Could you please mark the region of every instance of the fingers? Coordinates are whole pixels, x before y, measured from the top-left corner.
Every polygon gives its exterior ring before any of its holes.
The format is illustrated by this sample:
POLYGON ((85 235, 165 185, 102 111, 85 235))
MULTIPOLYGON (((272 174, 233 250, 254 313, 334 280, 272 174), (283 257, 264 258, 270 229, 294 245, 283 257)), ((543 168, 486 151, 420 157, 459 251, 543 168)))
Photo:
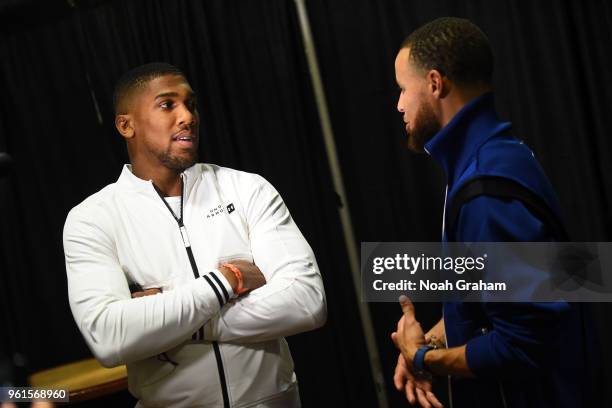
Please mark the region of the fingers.
POLYGON ((393 378, 394 384, 397 390, 400 391, 404 388, 407 380, 407 377, 405 368, 401 366, 399 362, 396 366, 394 376, 393 378))
POLYGON ((391 334, 391 338, 396 347, 397 348, 399 349, 398 339, 397 334, 397 332, 392 332, 391 334))
POLYGON ((413 405, 418 401, 420 406, 424 407, 437 408, 444 408, 444 406, 437 398, 434 393, 430 391, 431 384, 428 384, 428 386, 423 387, 423 385, 412 379, 408 379, 404 387, 404 390, 406 398, 411 405, 413 405))
POLYGON ((431 403, 434 408, 444 408, 444 407, 440 401, 437 398, 433 392, 429 391, 425 392, 425 393, 427 400, 431 403))
POLYGON ((400 354, 397 362, 393 379, 395 387, 399 392, 403 389, 407 400, 412 406, 418 401, 422 407, 445 408, 442 404, 431 390, 431 382, 427 381, 416 381, 410 374, 407 368, 406 363, 402 355, 400 354))
POLYGON ((400 391, 406 386, 406 382, 410 378, 406 363, 404 358, 401 353, 399 353, 394 374, 394 384, 397 390, 400 391))
POLYGON ((416 401, 416 398, 414 390, 416 385, 412 378, 409 374, 405 361, 401 353, 398 356, 398 360, 396 366, 394 378, 394 385, 398 391, 404 390, 407 399, 410 404, 414 405, 416 401))
POLYGON ((141 297, 154 295, 162 292, 160 288, 152 288, 141 291, 135 292, 131 294, 132 298, 137 298, 141 297))
POLYGON ((398 356, 398 362, 397 362, 393 379, 394 380, 394 384, 397 390, 400 391, 404 390, 407 400, 412 406, 416 401, 415 392, 414 394, 415 385, 414 381, 410 377, 403 357, 400 353, 398 356))
POLYGON ((424 408, 432 408, 432 407, 427 398, 425 392, 421 389, 417 387, 416 390, 417 398, 420 405, 424 408))
POLYGON ((395 372, 393 379, 394 385, 397 390, 400 391, 404 388, 405 381, 405 377, 404 377, 399 373, 395 372))
POLYGON ((417 389, 413 380, 408 380, 405 387, 405 391, 406 397, 408 401, 413 406, 416 402, 415 389, 417 389))
POLYGON ((402 354, 400 353, 399 352, 397 366, 400 367, 401 367, 406 370, 407 370, 407 365, 405 360, 402 354))
POLYGON ((415 311, 413 303, 410 300, 407 296, 403 295, 402 294, 399 298, 399 300, 400 304, 405 317, 408 321, 415 319, 415 311))

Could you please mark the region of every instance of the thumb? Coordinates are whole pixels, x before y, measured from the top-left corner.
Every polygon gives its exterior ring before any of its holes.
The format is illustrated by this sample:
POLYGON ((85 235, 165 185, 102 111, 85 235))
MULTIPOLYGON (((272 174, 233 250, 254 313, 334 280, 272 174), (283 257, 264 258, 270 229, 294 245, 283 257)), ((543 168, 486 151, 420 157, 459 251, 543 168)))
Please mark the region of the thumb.
POLYGON ((399 301, 406 320, 414 320, 415 318, 415 310, 414 305, 408 297, 404 295, 399 296, 399 301))

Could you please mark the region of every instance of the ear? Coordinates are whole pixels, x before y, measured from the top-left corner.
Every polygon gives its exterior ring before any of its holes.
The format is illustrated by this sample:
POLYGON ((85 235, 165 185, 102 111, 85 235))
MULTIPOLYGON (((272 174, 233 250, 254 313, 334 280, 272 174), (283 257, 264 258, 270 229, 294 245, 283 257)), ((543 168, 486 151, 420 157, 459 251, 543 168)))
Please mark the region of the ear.
POLYGON ((437 70, 434 69, 429 71, 426 76, 428 84, 428 88, 432 96, 437 99, 441 99, 445 97, 449 93, 451 85, 449 81, 437 70))
POLYGON ((127 114, 120 114, 115 116, 115 125, 119 133, 126 139, 130 139, 134 137, 135 131, 134 133, 133 121, 131 115, 127 114))

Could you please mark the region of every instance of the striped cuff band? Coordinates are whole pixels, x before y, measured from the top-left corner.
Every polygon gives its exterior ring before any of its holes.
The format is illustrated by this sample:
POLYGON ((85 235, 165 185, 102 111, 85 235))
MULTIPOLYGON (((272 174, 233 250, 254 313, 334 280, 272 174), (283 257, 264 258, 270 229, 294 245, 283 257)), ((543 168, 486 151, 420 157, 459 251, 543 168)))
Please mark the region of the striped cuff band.
POLYGON ((229 283, 225 277, 216 269, 208 273, 203 276, 204 280, 210 285, 216 295, 221 307, 223 307, 230 299, 234 297, 233 291, 229 283))

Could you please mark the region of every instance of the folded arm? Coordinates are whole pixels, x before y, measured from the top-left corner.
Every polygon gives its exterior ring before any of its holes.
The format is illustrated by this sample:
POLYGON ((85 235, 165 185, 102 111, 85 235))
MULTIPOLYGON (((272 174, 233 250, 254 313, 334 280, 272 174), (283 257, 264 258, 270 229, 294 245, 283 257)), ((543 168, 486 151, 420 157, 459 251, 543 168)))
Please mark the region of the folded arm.
MULTIPOLYGON (((221 305, 210 283, 203 276, 175 290, 153 296, 146 296, 132 299, 126 278, 117 259, 115 245, 103 226, 105 221, 100 214, 73 210, 68 216, 64 230, 64 245, 70 306, 76 322, 89 347, 102 365, 109 367, 149 357, 165 351, 188 339, 197 329, 220 310, 221 305)), ((211 271, 210 281, 215 285, 213 275, 230 291, 229 284, 218 271, 211 271)))
POLYGON ((218 315, 207 323, 205 339, 229 342, 251 342, 264 341, 295 334, 322 326, 326 319, 326 308, 324 288, 315 257, 310 247, 294 222, 279 194, 269 183, 259 176, 255 176, 254 188, 244 197, 243 204, 250 234, 251 247, 254 263, 260 268, 266 279, 266 285, 225 306, 218 315))

